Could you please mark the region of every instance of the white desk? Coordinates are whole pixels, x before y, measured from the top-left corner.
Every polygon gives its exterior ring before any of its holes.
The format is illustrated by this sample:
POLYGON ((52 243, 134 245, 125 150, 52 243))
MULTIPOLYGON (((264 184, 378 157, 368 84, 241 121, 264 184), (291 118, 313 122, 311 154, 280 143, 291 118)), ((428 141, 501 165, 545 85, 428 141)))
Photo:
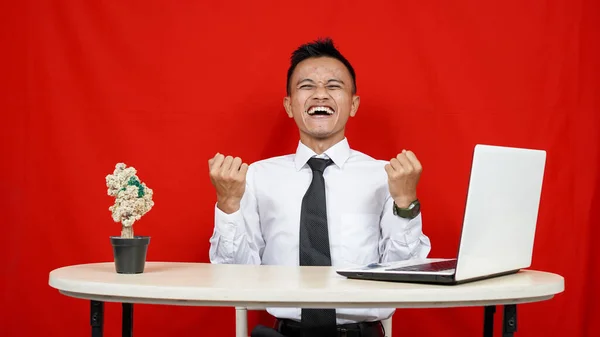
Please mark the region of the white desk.
POLYGON ((49 276, 49 285, 67 296, 91 300, 92 337, 102 336, 103 302, 123 302, 123 336, 132 336, 133 304, 138 303, 192 306, 291 307, 334 308, 338 307, 421 308, 481 306, 485 307, 484 335, 491 332, 496 305, 504 305, 504 320, 505 330, 510 336, 516 329, 516 304, 547 300, 564 290, 564 279, 560 275, 536 271, 522 271, 516 274, 454 286, 441 286, 420 284, 353 280, 338 275, 333 267, 297 267, 241 265, 217 265, 198 263, 147 262, 145 272, 141 274, 128 275, 115 273, 113 262, 68 266, 53 270, 49 276))

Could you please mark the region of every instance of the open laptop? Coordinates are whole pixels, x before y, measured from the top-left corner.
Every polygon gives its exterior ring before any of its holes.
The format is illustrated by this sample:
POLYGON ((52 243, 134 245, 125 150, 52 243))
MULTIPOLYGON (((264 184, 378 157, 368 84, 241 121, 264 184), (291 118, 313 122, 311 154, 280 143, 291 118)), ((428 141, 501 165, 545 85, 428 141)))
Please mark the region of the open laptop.
POLYGON ((514 273, 531 265, 533 246, 547 152, 540 150, 477 144, 474 149, 465 210, 458 253, 456 258, 417 259, 342 269, 338 269, 337 273, 346 277, 356 279, 443 284, 456 284, 514 273))

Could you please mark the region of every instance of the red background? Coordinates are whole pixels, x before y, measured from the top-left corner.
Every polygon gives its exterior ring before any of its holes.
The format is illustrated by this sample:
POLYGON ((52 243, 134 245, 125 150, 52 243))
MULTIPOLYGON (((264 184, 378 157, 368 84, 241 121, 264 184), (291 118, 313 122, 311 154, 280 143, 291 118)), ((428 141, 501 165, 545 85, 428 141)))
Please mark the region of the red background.
MULTIPOLYGON (((362 103, 356 117, 350 120, 347 133, 351 146, 380 159, 388 159, 404 148, 414 150, 425 167, 418 192, 424 204, 424 229, 433 242, 432 256, 455 255, 463 212, 472 150, 476 142, 547 149, 548 157, 532 268, 562 274, 566 281, 566 291, 549 301, 519 307, 518 336, 600 336, 597 304, 598 254, 592 249, 600 227, 599 46, 600 5, 590 0, 522 1, 389 1, 220 2, 190 1, 25 1, 3 4, 2 33, 1 211, 2 215, 0 336, 85 336, 89 331, 89 302, 63 296, 47 285, 49 271, 65 265, 112 260, 108 235, 119 235, 119 225, 112 222, 104 178, 120 160, 139 169, 140 178, 155 190, 155 208, 133 227, 138 235, 152 235, 148 260, 208 262, 208 239, 212 231, 215 196, 208 178, 207 160, 217 152, 241 156, 247 162, 294 151, 298 136, 294 122, 286 117, 282 106, 289 55, 298 45, 321 36, 331 36, 356 69, 362 103)), ((230 308, 215 308, 138 305, 135 310, 135 334, 139 336, 233 336, 235 312, 230 308)), ((398 310, 394 317, 395 336, 480 336, 483 314, 481 307, 431 310, 398 310)), ((120 305, 106 305, 105 336, 116 336, 120 331, 120 305)), ((250 323, 269 322, 268 315, 253 312, 250 323)))

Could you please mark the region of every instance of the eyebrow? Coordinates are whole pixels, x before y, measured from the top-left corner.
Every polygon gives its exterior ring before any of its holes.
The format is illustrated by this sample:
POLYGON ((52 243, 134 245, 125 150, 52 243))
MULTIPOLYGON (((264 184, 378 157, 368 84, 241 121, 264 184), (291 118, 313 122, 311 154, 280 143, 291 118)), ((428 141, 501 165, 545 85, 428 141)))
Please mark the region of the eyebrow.
MULTIPOLYGON (((306 78, 304 79, 302 79, 297 82, 297 85, 302 84, 300 83, 306 82, 315 83, 312 79, 306 78)), ((327 82, 327 84, 330 84, 332 82, 337 82, 343 85, 344 85, 344 82, 342 80, 336 79, 329 79, 327 82)))

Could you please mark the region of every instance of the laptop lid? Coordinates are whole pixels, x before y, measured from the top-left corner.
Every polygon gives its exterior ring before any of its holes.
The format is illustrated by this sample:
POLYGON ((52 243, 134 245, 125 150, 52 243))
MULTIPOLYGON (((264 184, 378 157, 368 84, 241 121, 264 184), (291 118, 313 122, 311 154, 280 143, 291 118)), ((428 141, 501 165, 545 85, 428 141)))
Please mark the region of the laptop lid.
POLYGON ((479 144, 475 146, 468 189, 468 193, 458 254, 455 278, 458 281, 481 277, 529 267, 531 263, 546 157, 546 152, 542 150, 506 147, 479 144))

